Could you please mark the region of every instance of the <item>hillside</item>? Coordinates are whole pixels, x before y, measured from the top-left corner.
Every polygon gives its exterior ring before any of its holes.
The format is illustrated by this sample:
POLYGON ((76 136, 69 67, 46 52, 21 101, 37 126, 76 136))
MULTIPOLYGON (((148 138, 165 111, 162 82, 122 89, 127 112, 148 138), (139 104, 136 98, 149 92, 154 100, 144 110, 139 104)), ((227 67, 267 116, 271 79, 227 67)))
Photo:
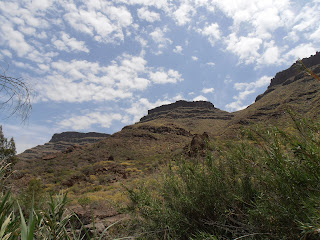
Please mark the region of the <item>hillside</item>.
MULTIPOLYGON (((93 133, 83 134, 72 132, 58 134, 53 136, 49 143, 30 149, 19 155, 20 160, 15 167, 16 172, 14 176, 14 191, 19 194, 22 189, 26 188, 32 179, 37 178, 47 191, 67 190, 75 211, 88 217, 91 208, 99 220, 112 218, 118 214, 113 208, 114 204, 126 204, 127 200, 120 183, 131 186, 143 178, 145 182, 155 181, 162 166, 181 154, 185 155, 192 147, 190 143, 205 132, 212 141, 222 138, 232 139, 236 136, 240 128, 257 124, 272 124, 283 125, 287 124, 289 117, 286 111, 290 109, 299 114, 312 117, 317 117, 320 111, 320 83, 300 70, 296 62, 288 69, 277 74, 272 80, 267 90, 256 99, 255 103, 243 110, 231 113, 215 108, 212 103, 203 101, 195 102, 179 101, 149 110, 148 115, 144 117, 137 123, 125 127, 120 131, 111 135, 93 133)), ((302 60, 306 66, 316 73, 320 75, 320 52, 310 58, 302 60)))
POLYGON ((99 133, 91 132, 87 133, 71 132, 63 132, 54 134, 49 142, 43 145, 39 145, 33 148, 26 150, 22 153, 18 155, 19 159, 23 161, 28 159, 30 160, 35 159, 42 158, 46 159, 51 158, 57 153, 70 149, 84 145, 90 144, 101 140, 110 136, 110 134, 99 133))
MULTIPOLYGON (((289 68, 276 74, 265 92, 257 97, 254 103, 249 106, 245 109, 234 113, 234 118, 229 122, 227 133, 229 133, 237 129, 241 126, 251 125, 257 123, 282 125, 286 125, 289 119, 288 110, 290 110, 299 115, 302 116, 313 118, 318 116, 320 111, 320 85, 319 81, 305 73, 305 72, 297 61, 289 68)), ((315 55, 301 60, 310 70, 319 75, 320 73, 320 54, 318 51, 315 55)))

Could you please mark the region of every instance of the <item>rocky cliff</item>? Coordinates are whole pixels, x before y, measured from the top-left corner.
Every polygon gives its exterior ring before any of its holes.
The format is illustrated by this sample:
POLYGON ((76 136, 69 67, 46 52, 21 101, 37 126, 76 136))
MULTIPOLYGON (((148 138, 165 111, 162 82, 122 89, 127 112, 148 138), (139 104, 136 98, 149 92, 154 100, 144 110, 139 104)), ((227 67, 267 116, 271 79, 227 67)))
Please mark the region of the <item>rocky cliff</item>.
MULTIPOLYGON (((306 76, 306 75, 303 68, 299 63, 298 61, 292 65, 291 66, 291 67, 287 69, 277 73, 274 78, 271 79, 271 82, 266 91, 262 94, 258 96, 257 95, 256 101, 257 101, 267 94, 271 92, 276 89, 277 86, 282 85, 287 85, 302 78, 306 76)), ((306 67, 308 68, 312 68, 313 72, 319 75, 320 71, 320 52, 317 52, 316 54, 309 57, 310 58, 305 58, 301 60, 306 67)))
POLYGON ((87 143, 91 142, 95 142, 101 138, 109 137, 110 135, 111 134, 100 133, 94 132, 84 133, 68 131, 68 132, 57 133, 53 135, 50 141, 48 142, 54 143, 62 141, 66 142, 75 143, 79 143, 83 142, 87 143))
POLYGON ((75 146, 91 144, 99 141, 106 138, 110 137, 110 134, 91 132, 87 133, 73 132, 65 132, 54 134, 49 142, 43 145, 39 145, 33 148, 29 149, 18 155, 19 159, 24 160, 28 159, 45 158, 43 159, 49 158, 60 152, 64 151, 71 148, 75 146))
POLYGON ((228 120, 232 118, 233 114, 226 112, 214 107, 214 106, 211 102, 203 101, 195 101, 191 102, 180 100, 173 103, 157 107, 148 111, 148 115, 141 118, 140 122, 145 122, 161 118, 172 119, 194 118, 199 119, 215 119, 228 120))
POLYGON ((151 114, 163 112, 167 112, 173 109, 180 108, 178 107, 191 108, 199 108, 214 109, 214 105, 210 102, 204 101, 196 101, 190 102, 182 100, 180 100, 170 104, 160 106, 150 110, 148 110, 148 115, 151 114))

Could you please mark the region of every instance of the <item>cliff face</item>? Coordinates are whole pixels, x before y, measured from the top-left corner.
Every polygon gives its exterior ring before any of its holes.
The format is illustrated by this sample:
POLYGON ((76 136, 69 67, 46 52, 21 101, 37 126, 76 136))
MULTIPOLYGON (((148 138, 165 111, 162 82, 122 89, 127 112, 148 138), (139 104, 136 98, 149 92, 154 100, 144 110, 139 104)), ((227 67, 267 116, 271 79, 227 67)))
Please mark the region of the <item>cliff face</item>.
POLYGON ((187 118, 206 119, 215 119, 228 120, 232 118, 233 114, 226 112, 214 107, 214 106, 211 102, 203 101, 196 101, 190 102, 181 100, 174 103, 157 107, 148 111, 148 115, 141 118, 140 122, 145 122, 161 118, 172 119, 183 119, 187 118))
POLYGON ((103 138, 108 137, 111 135, 109 134, 100 133, 92 132, 86 133, 74 132, 68 131, 70 132, 65 132, 54 134, 49 142, 54 143, 61 141, 68 142, 78 143, 82 141, 86 142, 90 142, 90 138, 92 141, 93 142, 95 142, 96 138, 103 138))
MULTIPOLYGON (((310 76, 299 62, 296 62, 289 68, 281 72, 277 73, 271 81, 270 85, 266 91, 257 97, 255 103, 240 111, 235 114, 235 118, 232 119, 230 126, 232 125, 235 130, 238 126, 238 124, 245 125, 253 124, 259 122, 264 123, 268 123, 279 126, 286 126, 288 122, 292 122, 292 120, 287 112, 289 111, 294 113, 301 117, 316 119, 320 116, 320 82, 312 76, 310 76)), ((320 54, 318 51, 316 54, 308 58, 302 59, 303 64, 315 74, 320 75, 320 54)))
MULTIPOLYGON (((283 71, 277 73, 274 78, 271 79, 271 82, 267 90, 262 94, 258 96, 257 97, 255 101, 257 101, 267 94, 271 92, 279 85, 287 85, 304 77, 305 77, 305 74, 303 70, 299 65, 300 64, 296 62, 289 68, 283 71)), ((316 66, 320 64, 320 52, 317 52, 316 54, 307 58, 302 59, 303 64, 308 68, 311 68, 316 74, 320 74, 320 66, 316 66)))
POLYGON ((190 102, 182 100, 180 100, 173 103, 167 105, 163 105, 150 110, 148 110, 148 114, 150 114, 162 112, 167 112, 173 109, 180 108, 178 107, 196 108, 201 108, 214 109, 214 105, 210 102, 204 101, 196 101, 190 102))
POLYGON ((94 143, 106 138, 110 137, 110 134, 91 132, 87 133, 73 132, 65 132, 54 134, 49 142, 43 145, 39 145, 33 148, 29 149, 18 155, 19 159, 25 160, 27 159, 46 158, 46 156, 53 156, 58 153, 78 145, 84 145, 94 143))

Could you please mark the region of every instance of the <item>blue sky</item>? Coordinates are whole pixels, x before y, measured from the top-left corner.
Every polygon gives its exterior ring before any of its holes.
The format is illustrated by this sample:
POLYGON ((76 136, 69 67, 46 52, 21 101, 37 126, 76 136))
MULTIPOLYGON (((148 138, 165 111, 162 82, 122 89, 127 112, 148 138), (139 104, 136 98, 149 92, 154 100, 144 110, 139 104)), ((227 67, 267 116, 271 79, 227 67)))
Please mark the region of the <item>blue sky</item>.
POLYGON ((8 76, 23 77, 32 91, 32 111, 28 122, 22 125, 19 117, 6 119, 6 113, 2 112, 1 122, 6 136, 14 136, 19 152, 31 147, 48 142, 53 133, 65 131, 93 131, 111 133, 118 131, 124 126, 138 121, 149 109, 181 99, 190 100, 208 100, 220 109, 232 112, 242 109, 251 104, 257 95, 265 91, 272 77, 278 72, 288 67, 299 58, 307 57, 319 51, 320 43, 320 0, 286 0, 181 0, 177 1, 163 0, 93 0, 80 1, 65 0, 2 0, 0 4, 0 64, 9 65, 8 76))

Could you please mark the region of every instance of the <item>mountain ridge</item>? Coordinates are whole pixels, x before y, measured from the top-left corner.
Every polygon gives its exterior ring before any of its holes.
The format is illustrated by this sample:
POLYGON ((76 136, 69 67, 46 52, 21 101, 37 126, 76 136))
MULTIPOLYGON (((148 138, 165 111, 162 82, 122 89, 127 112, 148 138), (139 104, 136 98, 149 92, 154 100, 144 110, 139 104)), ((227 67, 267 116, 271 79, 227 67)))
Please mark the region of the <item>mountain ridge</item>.
MULTIPOLYGON (((94 138, 91 134, 69 132, 55 135, 54 140, 26 151, 18 156, 20 161, 15 165, 14 184, 14 192, 19 194, 22 190, 26 188, 32 179, 39 179, 47 191, 56 191, 62 189, 69 192, 69 197, 75 207, 74 211, 83 214, 83 218, 88 219, 92 216, 91 207, 95 216, 101 224, 106 212, 110 211, 110 202, 119 203, 125 203, 126 199, 122 194, 121 184, 128 185, 133 184, 142 179, 147 185, 149 181, 157 181, 157 175, 167 163, 183 158, 192 158, 197 161, 197 154, 201 154, 201 148, 209 143, 215 146, 221 140, 239 141, 240 130, 257 126, 264 127, 270 124, 286 128, 290 127, 290 117, 287 113, 288 108, 303 117, 319 118, 320 112, 320 82, 296 68, 293 63, 290 70, 282 74, 276 74, 268 88, 258 100, 243 110, 231 113, 215 108, 211 102, 192 102, 180 101, 148 110, 148 115, 138 122, 122 128, 122 130, 106 137, 96 138, 97 141, 80 145, 76 141, 94 138)), ((316 57, 312 56, 310 61, 301 60, 305 63, 313 63, 306 66, 316 73, 320 70, 320 63, 319 52, 316 57)), ((117 214, 115 209, 113 214, 117 214)))
MULTIPOLYGON (((124 133, 120 132, 111 135, 100 133, 89 133, 67 132, 53 135, 51 140, 47 143, 28 150, 17 156, 22 159, 31 159, 36 157, 55 154, 75 145, 84 145, 97 142, 105 138, 116 136, 124 136, 128 134, 129 128, 137 131, 151 129, 155 132, 163 132, 163 125, 175 125, 172 129, 181 128, 193 134, 200 134, 205 131, 215 135, 232 135, 234 130, 244 125, 252 124, 256 122, 268 122, 277 121, 284 116, 285 109, 290 108, 302 114, 310 114, 307 108, 299 108, 296 103, 304 98, 307 103, 311 99, 315 99, 319 89, 318 82, 311 77, 306 75, 301 69, 299 69, 298 61, 287 69, 278 73, 271 80, 270 84, 265 92, 257 96, 256 101, 245 109, 235 112, 229 112, 221 110, 215 107, 213 103, 206 101, 190 101, 181 100, 168 104, 164 105, 148 110, 148 114, 140 119, 140 121, 132 125, 126 126, 123 129, 124 133), (148 125, 154 125, 161 130, 154 130, 154 126, 148 125), (37 152, 41 155, 37 156, 37 152)), ((306 67, 311 68, 315 73, 320 74, 320 54, 318 51, 316 54, 301 60, 306 67)), ((150 133, 141 133, 140 136, 146 136, 150 133)), ((177 132, 177 130, 166 130, 170 132, 177 132)), ((135 136, 140 134, 134 134, 135 136)))

